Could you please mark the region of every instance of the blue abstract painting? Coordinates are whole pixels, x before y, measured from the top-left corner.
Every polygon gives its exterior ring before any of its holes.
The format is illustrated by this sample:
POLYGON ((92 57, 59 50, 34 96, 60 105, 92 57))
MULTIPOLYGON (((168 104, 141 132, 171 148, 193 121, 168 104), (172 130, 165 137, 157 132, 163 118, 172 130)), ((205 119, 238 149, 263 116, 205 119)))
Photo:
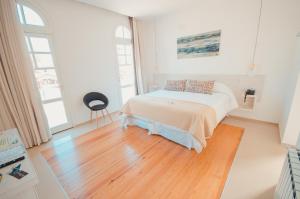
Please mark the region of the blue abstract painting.
POLYGON ((217 31, 208 32, 206 33, 189 36, 181 37, 177 39, 177 55, 178 59, 187 58, 201 57, 210 56, 215 56, 219 55, 220 44, 221 30, 217 30, 217 31))

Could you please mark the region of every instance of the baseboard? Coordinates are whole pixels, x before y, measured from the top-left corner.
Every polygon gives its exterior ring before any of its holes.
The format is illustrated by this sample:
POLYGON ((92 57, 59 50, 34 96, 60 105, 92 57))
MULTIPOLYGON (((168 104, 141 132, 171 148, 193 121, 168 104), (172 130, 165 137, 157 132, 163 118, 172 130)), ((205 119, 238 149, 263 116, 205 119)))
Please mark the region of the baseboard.
POLYGON ((272 122, 259 120, 250 118, 243 117, 234 115, 228 115, 227 117, 233 118, 246 121, 258 122, 262 123, 275 125, 278 126, 279 129, 279 125, 278 123, 274 123, 272 122))
MULTIPOLYGON (((86 121, 75 125, 70 128, 74 128, 82 126, 88 124, 88 123, 92 123, 96 121, 96 119, 100 119, 104 116, 99 115, 97 118, 94 118, 91 120, 86 121)), ((120 112, 118 111, 116 111, 111 113, 108 115, 112 116, 112 118, 116 115, 120 114, 120 112)), ((107 116, 107 114, 103 115, 106 116, 107 116)))

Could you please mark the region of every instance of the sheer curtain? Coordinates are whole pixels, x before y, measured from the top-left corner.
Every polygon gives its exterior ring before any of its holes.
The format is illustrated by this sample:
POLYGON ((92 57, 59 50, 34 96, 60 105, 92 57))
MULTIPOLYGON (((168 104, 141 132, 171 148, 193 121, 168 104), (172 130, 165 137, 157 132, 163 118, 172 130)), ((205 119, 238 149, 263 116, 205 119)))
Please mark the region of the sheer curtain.
POLYGON ((0 98, 0 126, 1 124, 0 130, 8 129, 13 127, 18 129, 21 137, 24 143, 26 148, 41 144, 41 143, 49 140, 51 136, 48 128, 40 101, 33 82, 34 78, 31 69, 30 61, 26 49, 23 32, 19 24, 16 12, 16 2, 13 0, 1 0, 0 3, 0 98))
POLYGON ((132 35, 133 37, 132 42, 133 40, 133 46, 134 62, 136 78, 137 92, 138 94, 142 94, 144 93, 143 86, 142 74, 141 61, 140 46, 138 30, 136 19, 132 17, 129 17, 130 24, 131 28, 132 35))

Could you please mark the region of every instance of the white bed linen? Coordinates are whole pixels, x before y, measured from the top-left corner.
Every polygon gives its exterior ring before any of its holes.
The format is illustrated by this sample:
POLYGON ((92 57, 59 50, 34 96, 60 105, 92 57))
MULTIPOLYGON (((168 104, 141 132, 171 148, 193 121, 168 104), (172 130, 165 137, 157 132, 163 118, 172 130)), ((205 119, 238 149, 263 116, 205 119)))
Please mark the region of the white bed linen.
POLYGON ((203 148, 200 142, 194 138, 191 134, 184 131, 180 129, 178 129, 174 127, 159 123, 160 122, 152 121, 148 120, 148 119, 136 116, 126 116, 123 121, 124 127, 127 127, 127 125, 134 125, 148 130, 148 134, 151 135, 153 134, 160 135, 168 139, 184 146, 188 148, 189 149, 195 149, 197 153, 201 152, 203 148))
MULTIPOLYGON (((217 123, 221 122, 226 115, 231 111, 238 107, 237 101, 232 93, 224 92, 215 92, 211 95, 207 94, 187 92, 183 92, 163 90, 160 90, 145 94, 145 95, 155 97, 165 98, 170 99, 187 101, 207 105, 211 107, 215 110, 216 114, 217 123)), ((136 125, 142 128, 148 129, 150 134, 157 134, 184 146, 190 149, 195 149, 199 154, 203 148, 200 142, 194 139, 192 135, 185 131, 165 124, 162 124, 156 121, 152 121, 138 116, 129 116, 125 115, 122 119, 123 126, 127 128, 127 125, 136 125)))
POLYGON ((198 103, 210 106, 211 107, 215 110, 216 114, 217 123, 219 123, 226 115, 228 113, 238 107, 236 100, 233 96, 225 93, 216 93, 216 92, 210 95, 210 94, 197 93, 187 92, 172 91, 164 90, 160 90, 152 92, 145 94, 145 95, 154 97, 169 98, 167 99, 181 100, 191 102, 198 103))

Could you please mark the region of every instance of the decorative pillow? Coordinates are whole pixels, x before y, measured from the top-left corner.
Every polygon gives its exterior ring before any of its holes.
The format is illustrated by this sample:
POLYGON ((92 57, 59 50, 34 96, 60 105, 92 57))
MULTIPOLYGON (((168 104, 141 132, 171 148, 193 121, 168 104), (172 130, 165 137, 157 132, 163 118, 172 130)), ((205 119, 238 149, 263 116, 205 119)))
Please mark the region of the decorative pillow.
POLYGON ((208 94, 212 94, 214 86, 214 82, 216 81, 207 81, 191 80, 187 80, 186 87, 185 91, 190 92, 203 93, 208 94))
POLYGON ((185 89, 186 84, 186 80, 167 80, 165 88, 165 90, 178 91, 184 91, 185 89))

